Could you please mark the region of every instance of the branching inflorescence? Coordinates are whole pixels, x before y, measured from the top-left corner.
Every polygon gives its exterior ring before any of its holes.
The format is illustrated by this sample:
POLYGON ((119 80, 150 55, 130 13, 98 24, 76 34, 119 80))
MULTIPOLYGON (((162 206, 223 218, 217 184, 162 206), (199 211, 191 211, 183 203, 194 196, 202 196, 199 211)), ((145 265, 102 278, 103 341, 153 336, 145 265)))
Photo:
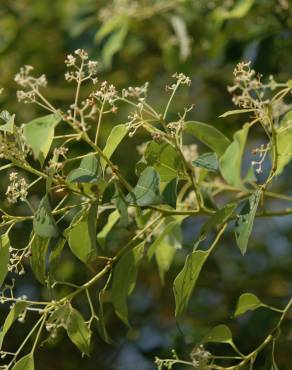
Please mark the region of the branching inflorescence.
MULTIPOLYGON (((289 203, 292 197, 276 194, 269 189, 274 179, 282 173, 292 156, 292 141, 291 106, 282 100, 291 93, 291 82, 277 83, 271 78, 268 84, 263 84, 249 63, 239 63, 234 72, 234 85, 228 88, 238 109, 222 115, 249 114, 248 122, 230 140, 213 126, 200 122, 186 120, 191 108, 185 108, 174 121, 169 121, 169 112, 178 89, 191 84, 190 78, 180 73, 173 75, 174 81, 168 88, 170 95, 163 110, 159 111, 148 103, 148 83, 140 87, 127 87, 120 92, 113 84, 98 79, 98 63, 90 60, 85 50, 78 50, 72 55, 68 55, 65 62, 68 69, 64 79, 76 85, 74 100, 65 112, 56 107, 45 96, 44 92, 47 82, 45 75, 36 78, 32 76, 33 68, 25 65, 14 79, 23 88, 16 93, 20 102, 37 104, 49 113, 22 125, 15 124, 15 116, 3 110, 1 117, 4 122, 0 127, 0 158, 3 163, 0 170, 8 174, 10 183, 5 192, 7 202, 14 204, 20 202, 27 208, 24 214, 10 214, 5 201, 1 213, 1 262, 0 281, 2 285, 1 303, 10 305, 10 312, 0 332, 1 356, 4 362, 2 369, 34 368, 34 354, 39 344, 55 338, 59 329, 65 329, 72 342, 85 354, 89 355, 93 323, 97 322, 100 334, 105 341, 109 341, 103 314, 104 294, 109 294, 115 314, 128 325, 127 299, 135 284, 139 265, 145 254, 150 261, 155 255, 162 281, 180 244, 175 231, 188 216, 208 215, 193 250, 188 254, 183 268, 174 281, 175 317, 180 317, 185 311, 203 265, 219 242, 229 223, 234 223, 235 239, 243 255, 246 251, 255 217, 283 216, 292 214, 291 208, 274 211, 260 208, 267 198, 283 197, 289 203), (111 158, 121 141, 133 136, 139 130, 144 130, 152 139, 138 147, 141 159, 136 168, 138 179, 135 187, 127 181, 119 167, 111 158), (55 273, 67 245, 74 256, 86 265, 93 276, 80 286, 66 281, 58 281, 55 273), (49 290, 52 300, 36 301, 16 296, 17 275, 23 275, 28 268, 28 261, 37 280, 49 290), (28 313, 37 316, 36 322, 15 352, 6 351, 4 337, 16 319, 23 321, 28 313), (250 170, 246 176, 242 176, 241 167, 248 134, 255 124, 262 128, 265 142, 253 151, 260 158, 250 163, 250 170), (127 243, 113 253, 104 248, 106 238, 116 224, 132 228, 127 243), (117 112, 124 105, 129 112, 127 122, 114 126, 104 146, 100 134, 104 117, 117 112), (31 230, 30 238, 22 249, 11 245, 9 236, 20 223, 29 223, 31 230), (75 308, 74 300, 80 296, 84 298, 89 312, 87 319, 75 308), (210 150, 202 154, 199 146, 185 144, 184 135, 193 136, 210 150), (72 144, 82 141, 87 149, 85 154, 72 155, 72 144), (208 249, 200 249, 200 243, 215 230, 217 234, 208 249), (36 205, 31 193, 37 182, 43 191, 36 205), (85 99, 81 91, 84 83, 92 85, 92 90, 85 99), (223 193, 229 195, 228 202, 219 208, 217 201, 223 193), (168 251, 167 263, 160 261, 166 247, 168 251), (265 178, 260 181, 252 173, 253 168, 265 178), (98 303, 91 295, 99 286, 98 303), (263 170, 265 161, 272 163, 267 173, 263 170), (65 296, 60 287, 68 287, 69 293, 65 296), (107 213, 106 222, 97 223, 107 213)), ((264 306, 280 316, 277 325, 258 348, 245 355, 235 346, 229 328, 223 324, 215 327, 192 352, 189 361, 180 360, 175 351, 172 359, 155 359, 159 369, 170 369, 177 364, 203 369, 240 369, 247 365, 252 367, 259 353, 277 338, 277 333, 291 306, 291 299, 283 309, 265 305, 254 295, 247 293, 240 296, 235 315, 264 306), (235 353, 223 358, 208 351, 203 345, 209 342, 221 342, 229 344, 235 353), (223 359, 232 365, 220 365, 223 359)))

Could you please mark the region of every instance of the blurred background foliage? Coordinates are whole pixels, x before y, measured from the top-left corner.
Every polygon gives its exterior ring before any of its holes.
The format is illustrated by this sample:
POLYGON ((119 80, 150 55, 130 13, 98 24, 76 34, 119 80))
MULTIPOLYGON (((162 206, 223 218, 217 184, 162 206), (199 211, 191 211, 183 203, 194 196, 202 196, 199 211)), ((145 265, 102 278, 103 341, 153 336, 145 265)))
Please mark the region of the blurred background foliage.
MULTIPOLYGON (((7 0, 0 3, 0 85, 5 89, 0 98, 1 108, 16 113, 17 122, 21 123, 36 117, 39 109, 29 105, 17 104, 13 79, 20 66, 27 64, 34 65, 37 74, 45 73, 50 81, 46 94, 56 105, 65 108, 71 105, 74 91, 64 80, 64 57, 78 48, 85 48, 92 58, 99 61, 101 80, 107 80, 121 88, 150 82, 150 99, 155 107, 162 107, 167 99, 165 88, 173 72, 183 72, 192 78, 192 88, 181 90, 171 111, 174 119, 184 106, 195 104, 195 108, 188 117, 217 125, 229 136, 243 123, 235 116, 222 120, 217 117, 232 106, 225 87, 232 82, 232 70, 238 61, 250 59, 253 67, 267 78, 271 73, 279 82, 291 78, 292 62, 292 5, 290 0, 77 0, 7 0)), ((247 291, 257 294, 263 301, 280 307, 292 293, 291 274, 292 269, 291 248, 291 217, 257 220, 249 251, 243 259, 235 246, 233 235, 226 236, 204 270, 194 293, 188 312, 178 329, 174 320, 174 301, 172 295, 172 281, 181 267, 186 254, 196 238, 202 220, 189 218, 184 223, 182 242, 183 248, 177 256, 162 287, 155 264, 145 265, 140 272, 139 282, 130 302, 132 328, 128 331, 108 309, 109 331, 114 341, 112 346, 106 345, 96 334, 92 358, 82 358, 64 335, 38 353, 41 370, 74 370, 79 368, 104 370, 150 370, 154 368, 153 359, 155 355, 166 356, 173 347, 186 358, 198 340, 215 324, 226 323, 232 327, 238 345, 244 353, 259 344, 274 322, 276 315, 263 309, 234 321, 231 315, 239 295, 247 291)), ((116 155, 124 173, 128 174, 129 180, 134 183, 134 164, 138 157, 136 146, 147 139, 139 134, 121 147, 116 155)), ((283 338, 276 347, 276 357, 281 370, 292 369, 291 356, 292 327, 288 320, 283 338)), ((86 272, 70 258, 65 256, 60 267, 60 278, 77 282, 86 280, 86 272)), ((23 277, 19 293, 37 297, 44 293, 28 274, 23 277)), ((291 165, 276 184, 278 190, 291 195, 291 165)), ((109 247, 123 244, 127 231, 115 226, 107 243, 109 247)), ((124 112, 119 112, 103 124, 104 140, 113 124, 122 122, 124 112)), ((28 231, 21 228, 13 243, 22 243, 28 231)), ((260 358, 255 368, 261 370, 272 368, 260 358)), ((6 178, 1 178, 1 193, 5 192, 6 178)), ((270 203, 270 207, 284 207, 285 203, 270 203)), ((27 326, 19 324, 17 337, 27 326)), ((10 336, 13 347, 16 332, 10 336)), ((82 301, 76 303, 82 308, 82 301)))

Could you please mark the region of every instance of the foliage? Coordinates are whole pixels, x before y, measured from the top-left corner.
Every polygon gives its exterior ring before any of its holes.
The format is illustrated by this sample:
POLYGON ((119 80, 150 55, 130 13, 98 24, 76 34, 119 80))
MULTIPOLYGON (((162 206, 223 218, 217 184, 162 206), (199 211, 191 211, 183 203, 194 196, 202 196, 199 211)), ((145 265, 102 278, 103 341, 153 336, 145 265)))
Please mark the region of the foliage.
MULTIPOLYGON (((265 84, 248 63, 239 63, 234 70, 234 84, 228 88, 238 109, 222 115, 244 114, 248 122, 229 139, 211 124, 186 120, 191 107, 186 107, 174 120, 170 119, 170 108, 179 89, 190 87, 191 79, 182 73, 174 73, 172 84, 167 87, 169 97, 163 109, 157 111, 148 100, 148 85, 125 88, 121 92, 112 84, 97 77, 97 62, 90 60, 86 51, 79 49, 65 59, 67 69, 65 80, 76 85, 74 101, 67 109, 56 107, 44 94, 47 83, 45 76, 34 77, 30 66, 23 67, 14 79, 23 88, 17 92, 18 101, 35 104, 51 113, 20 125, 16 116, 2 112, 4 119, 0 140, 1 171, 8 173, 11 182, 6 191, 7 201, 13 204, 20 202, 25 206, 20 214, 10 213, 9 209, 1 209, 1 260, 0 271, 2 286, 1 303, 11 303, 11 308, 1 332, 1 342, 18 317, 23 320, 28 312, 39 316, 15 352, 6 349, 4 341, 1 353, 4 359, 3 369, 34 369, 36 349, 42 344, 53 341, 61 330, 65 330, 70 340, 83 354, 90 355, 92 334, 97 323, 101 337, 109 343, 104 303, 105 296, 117 315, 128 327, 131 322, 127 302, 135 287, 140 266, 155 255, 162 282, 181 246, 182 222, 190 217, 207 217, 192 248, 186 255, 173 284, 176 320, 181 320, 206 264, 218 246, 229 225, 234 230, 235 240, 242 254, 246 253, 255 220, 261 217, 286 216, 292 213, 290 207, 276 211, 265 208, 267 199, 280 196, 270 189, 284 170, 292 156, 289 144, 291 137, 290 103, 285 101, 291 92, 291 81, 278 83, 272 77, 265 84), (139 147, 140 157, 136 164, 137 182, 132 186, 112 157, 122 141, 131 140, 140 131, 147 133, 148 141, 139 147), (17 295, 18 280, 5 284, 14 275, 23 275, 30 264, 34 276, 43 286, 46 299, 41 301, 17 295), (79 286, 74 281, 58 280, 56 271, 62 264, 62 257, 71 250, 70 257, 86 271, 90 278, 79 286), (250 133, 255 130, 261 131, 261 144, 252 151, 259 157, 251 162, 247 173, 243 174, 242 164, 250 133), (124 123, 113 126, 105 144, 101 143, 100 134, 104 117, 112 117, 120 109, 128 109, 124 123), (30 224, 30 236, 22 249, 13 245, 13 235, 21 223, 30 224), (127 233, 123 244, 107 249, 115 225, 120 225, 127 233), (205 145, 202 155, 184 140, 191 135, 205 145), (86 146, 83 154, 76 154, 75 148, 82 141, 86 146), (90 91, 85 99, 80 98, 83 85, 90 91), (84 306, 79 310, 76 302, 80 298, 84 306), (38 185, 37 200, 31 193, 38 185)), ((159 368, 170 368, 176 364, 184 364, 203 369, 239 369, 248 364, 251 369, 262 350, 275 342, 292 304, 291 298, 283 309, 265 304, 253 294, 245 293, 239 297, 234 316, 239 316, 248 311, 264 307, 277 315, 276 323, 261 344, 244 355, 234 343, 231 331, 228 326, 221 324, 212 329, 191 353, 191 362, 179 359, 175 352, 174 360, 155 359, 159 368), (201 343, 227 343, 235 353, 222 356, 205 350, 201 343)), ((225 17, 238 17, 238 9, 225 17)))

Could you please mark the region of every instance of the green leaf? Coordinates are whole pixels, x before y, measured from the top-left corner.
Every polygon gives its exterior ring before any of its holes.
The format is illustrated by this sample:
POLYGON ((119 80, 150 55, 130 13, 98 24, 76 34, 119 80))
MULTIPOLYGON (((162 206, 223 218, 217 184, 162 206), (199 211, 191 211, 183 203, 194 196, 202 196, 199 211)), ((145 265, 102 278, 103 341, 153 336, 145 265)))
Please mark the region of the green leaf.
POLYGON ((11 309, 8 315, 5 320, 0 332, 0 349, 2 349, 2 346, 4 338, 7 333, 15 321, 25 310, 28 304, 24 301, 18 301, 20 302, 16 302, 14 306, 11 309))
POLYGON ((235 234, 237 243, 242 254, 244 255, 246 252, 249 238, 251 234, 254 220, 258 205, 261 194, 261 192, 257 191, 249 197, 240 213, 239 217, 236 221, 235 226, 235 234))
POLYGON ((67 181, 71 182, 75 182, 84 183, 91 182, 97 178, 99 169, 100 167, 100 163, 98 159, 97 159, 95 155, 94 155, 83 157, 78 168, 74 169, 69 173, 67 177, 67 181))
POLYGON ((145 242, 143 242, 127 253, 120 259, 114 269, 113 276, 113 280, 111 290, 111 298, 115 311, 117 315, 125 324, 129 326, 128 316, 127 299, 134 289, 136 283, 138 268, 143 256, 144 246, 145 242))
POLYGON ((105 67, 107 68, 111 67, 113 58, 116 53, 122 49, 123 45, 123 43, 128 33, 128 25, 126 22, 122 27, 112 34, 110 35, 102 49, 102 59, 105 67))
POLYGON ((95 41, 98 42, 102 41, 103 39, 104 38, 114 31, 118 29, 125 23, 128 21, 126 16, 124 15, 120 16, 119 14, 118 16, 114 16, 108 20, 100 27, 95 35, 95 41))
POLYGON ((30 261, 32 270, 37 279, 40 283, 45 284, 46 276, 46 260, 50 239, 48 238, 43 238, 35 234, 33 237, 33 240, 31 244, 31 254, 30 261))
POLYGON ((243 157, 245 146, 246 141, 249 129, 249 125, 247 123, 243 128, 235 133, 233 142, 229 145, 225 152, 220 159, 220 169, 223 177, 227 183, 236 187, 243 188, 243 184, 242 180, 241 171, 243 157))
MULTIPOLYGON (((113 154, 123 139, 127 134, 128 130, 124 124, 120 124, 113 127, 107 139, 106 144, 103 150, 104 155, 108 158, 110 159, 113 154)), ((104 169, 105 168, 106 162, 102 157, 101 159, 101 165, 104 169)))
POLYGON ((15 114, 11 115, 8 111, 5 110, 0 113, 0 118, 6 123, 2 125, 0 125, 0 131, 7 132, 11 134, 14 132, 14 128, 15 114))
POLYGON ((33 354, 31 353, 23 357, 13 366, 12 370, 33 370, 35 369, 34 365, 34 361, 33 354))
POLYGON ((177 178, 175 178, 168 183, 167 183, 162 193, 163 198, 166 204, 167 204, 173 208, 175 209, 176 208, 177 194, 177 185, 178 181, 177 178))
POLYGON ((59 238, 53 248, 50 254, 49 261, 49 274, 51 278, 53 278, 58 267, 62 251, 63 251, 66 241, 66 239, 64 238, 59 238))
POLYGON ((224 343, 233 343, 232 336, 232 334, 229 328, 225 325, 219 325, 215 327, 203 338, 202 342, 207 343, 207 342, 224 343))
POLYGON ((237 203, 229 203, 225 205, 225 206, 218 210, 211 216, 210 217, 202 227, 200 232, 201 236, 205 236, 206 235, 214 228, 216 228, 221 225, 228 221, 228 220, 232 215, 233 214, 236 207, 237 207, 237 203))
POLYGON ((290 161, 292 158, 292 125, 288 126, 285 126, 278 129, 276 133, 277 147, 278 156, 277 157, 276 171, 276 175, 280 175, 283 171, 285 167, 290 161))
POLYGON ((185 132, 193 135, 202 142, 210 148, 220 157, 225 151, 230 144, 230 140, 214 127, 208 124, 200 122, 194 121, 190 121, 185 123, 185 132))
POLYGON ((120 218, 120 215, 118 211, 116 210, 109 215, 106 223, 102 229, 97 235, 97 239, 99 243, 103 248, 105 244, 105 241, 109 233, 120 218))
POLYGON ((248 13, 253 5, 255 0, 237 0, 237 1, 232 9, 228 10, 226 8, 222 7, 217 7, 215 11, 214 12, 214 17, 216 21, 222 22, 225 20, 232 19, 236 19, 245 17, 248 13))
POLYGON ((169 269, 176 253, 177 249, 174 245, 172 245, 164 238, 157 246, 156 250, 155 251, 155 257, 158 267, 160 278, 162 282, 163 285, 164 283, 164 276, 165 274, 169 269))
POLYGON ((43 238, 46 238, 57 237, 59 234, 57 226, 53 217, 49 201, 47 194, 42 199, 36 212, 33 221, 33 228, 36 234, 37 235, 43 238))
POLYGON ((10 257, 10 251, 9 253, 10 246, 10 242, 8 232, 7 233, 0 235, 0 287, 1 287, 5 279, 8 272, 8 268, 10 257))
POLYGON ((249 310, 254 310, 258 308, 263 306, 263 304, 254 294, 248 293, 243 293, 239 298, 236 308, 235 313, 235 317, 242 315, 248 311, 249 310))
POLYGON ((175 312, 175 316, 177 317, 184 313, 186 309, 197 280, 203 266, 209 254, 207 251, 195 251, 190 254, 186 258, 184 267, 180 272, 175 279, 173 289, 174 289, 175 301, 176 305, 175 312))
POLYGON ((175 149, 170 144, 166 143, 159 143, 152 141, 147 146, 144 155, 144 157, 148 165, 153 167, 158 173, 162 182, 169 182, 177 177, 184 176, 184 168, 183 163, 181 158, 175 149))
POLYGON ((217 172, 219 169, 219 162, 216 153, 211 152, 209 153, 205 153, 201 155, 195 160, 192 162, 194 166, 207 169, 208 170, 213 172, 217 172))
POLYGON ((70 307, 69 313, 69 317, 68 317, 66 326, 68 335, 70 339, 82 353, 85 353, 88 357, 90 351, 91 331, 86 324, 84 319, 81 314, 77 310, 72 307, 70 307))
POLYGON ((135 189, 127 195, 126 200, 131 203, 136 204, 140 206, 146 206, 151 205, 160 204, 162 200, 160 194, 159 187, 159 183, 160 179, 158 174, 153 167, 148 167, 142 172, 135 189))
POLYGON ((231 115, 243 114, 244 113, 252 112, 255 110, 253 109, 237 109, 235 110, 231 110, 226 112, 219 116, 219 118, 222 118, 227 117, 231 115))
POLYGON ((94 202, 88 209, 83 210, 74 217, 68 231, 68 243, 71 250, 74 255, 86 264, 90 263, 95 258, 97 253, 96 236, 97 210, 97 202, 94 202))
POLYGON ((191 40, 188 34, 186 25, 184 19, 181 17, 175 15, 170 17, 170 21, 174 30, 180 46, 180 60, 185 61, 190 54, 191 52, 191 40))
POLYGON ((61 116, 58 114, 51 114, 41 117, 37 118, 24 125, 24 137, 27 144, 32 150, 35 159, 39 161, 43 165, 46 158, 49 152, 51 145, 53 141, 54 134, 54 130, 56 126, 61 120, 61 116))
POLYGON ((97 323, 98 327, 98 331, 103 340, 107 343, 110 344, 113 342, 108 333, 106 326, 104 315, 104 311, 103 307, 104 299, 105 292, 101 291, 99 293, 99 304, 98 319, 97 323))

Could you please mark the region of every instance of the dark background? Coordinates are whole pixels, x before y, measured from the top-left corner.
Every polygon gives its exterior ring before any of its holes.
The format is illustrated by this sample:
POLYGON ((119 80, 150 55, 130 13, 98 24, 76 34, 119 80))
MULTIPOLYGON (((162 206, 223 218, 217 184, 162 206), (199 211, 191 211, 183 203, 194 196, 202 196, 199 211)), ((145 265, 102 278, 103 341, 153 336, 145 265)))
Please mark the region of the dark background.
MULTIPOLYGON (((6 88, 0 98, 1 108, 16 113, 16 123, 25 122, 43 113, 31 105, 18 104, 15 96, 16 86, 12 80, 21 65, 28 64, 35 66, 36 74, 46 73, 49 83, 46 96, 58 106, 64 108, 72 104, 74 91, 64 80, 64 57, 78 48, 86 48, 91 58, 100 62, 100 80, 108 80, 120 88, 142 84, 146 81, 150 81, 150 100, 157 109, 167 102, 165 88, 174 72, 183 72, 192 78, 192 88, 180 90, 171 110, 174 119, 183 107, 194 103, 195 107, 189 117, 214 124, 231 137, 243 122, 235 116, 224 120, 217 117, 233 107, 226 86, 232 82, 232 72, 237 62, 250 60, 253 67, 267 78, 272 73, 278 81, 284 82, 291 77, 292 63, 292 5, 290 0, 261 0, 247 1, 225 0, 163 1, 42 0, 0 1, 0 86, 6 88), (115 18, 119 18, 119 26, 103 38, 98 39, 98 32, 104 24, 115 18), (231 10, 240 4, 247 8, 235 18, 231 10), (117 34, 123 26, 127 30, 125 37, 119 41, 117 34), (179 29, 175 29, 174 24, 179 24, 179 29)), ((244 353, 255 348, 271 328, 277 315, 263 309, 236 319, 231 318, 237 299, 244 292, 253 292, 265 302, 280 307, 284 306, 292 292, 291 279, 292 260, 291 255, 291 216, 279 218, 256 220, 248 252, 244 258, 240 255, 231 232, 224 238, 204 269, 192 298, 187 314, 179 324, 184 336, 179 332, 174 319, 174 300, 172 294, 172 281, 182 266, 185 255, 195 240, 202 220, 188 218, 184 224, 183 246, 166 278, 165 286, 161 285, 155 263, 143 265, 139 275, 139 280, 129 306, 132 328, 128 331, 108 309, 109 331, 114 341, 112 346, 107 345, 95 334, 91 358, 81 358, 80 354, 64 335, 60 334, 55 343, 40 349, 37 355, 37 369, 46 370, 104 369, 133 370, 150 370, 154 368, 153 362, 154 356, 169 356, 171 348, 187 359, 192 348, 211 327, 220 323, 226 323, 232 328, 236 342, 244 353)), ((114 158, 131 182, 135 183, 134 164, 138 157, 136 145, 146 140, 140 132, 120 148, 114 158)), ((291 351, 292 327, 288 319, 283 326, 283 334, 276 347, 276 357, 280 370, 292 370, 291 351)), ((83 282, 87 275, 71 256, 64 255, 59 274, 66 280, 83 282)), ((21 278, 19 292, 33 298, 46 294, 28 273, 21 278)), ((291 195, 291 165, 276 182, 274 190, 291 195)), ((9 338, 12 347, 16 345, 15 341, 35 318, 29 316, 25 325, 18 325, 9 338)), ((114 118, 109 117, 102 127, 104 140, 111 126, 123 120, 119 113, 114 118)), ((115 229, 107 243, 122 245, 124 236, 123 230, 115 229)), ((22 227, 15 233, 13 242, 16 246, 23 244, 28 232, 22 227)), ((6 206, 3 194, 7 185, 7 178, 1 174, 1 202, 6 206)), ((254 369, 271 369, 261 355, 254 369)), ((274 202, 268 207, 276 209, 287 205, 283 202, 274 202)), ((218 347, 222 355, 226 347, 218 347)), ((76 304, 82 309, 82 300, 76 304)), ((269 350, 263 354, 269 356, 269 350)))

